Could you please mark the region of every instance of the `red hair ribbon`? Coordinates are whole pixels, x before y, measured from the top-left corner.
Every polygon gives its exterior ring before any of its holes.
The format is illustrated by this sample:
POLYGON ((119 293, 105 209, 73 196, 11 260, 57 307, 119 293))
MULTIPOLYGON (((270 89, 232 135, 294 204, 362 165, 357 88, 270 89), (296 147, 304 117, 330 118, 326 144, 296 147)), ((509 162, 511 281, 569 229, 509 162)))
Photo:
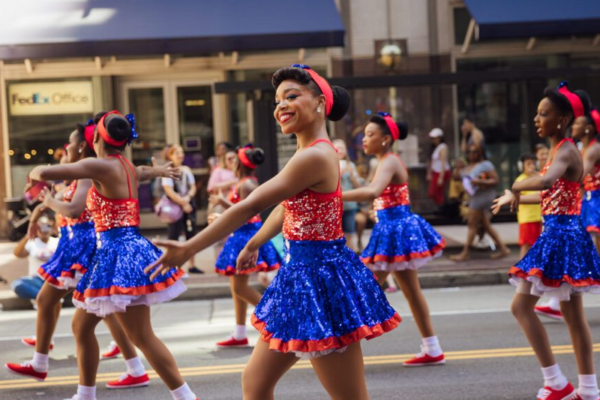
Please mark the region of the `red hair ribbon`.
POLYGON ((332 89, 328 82, 316 72, 307 65, 297 64, 293 64, 292 67, 300 68, 306 71, 310 75, 312 79, 317 85, 320 89, 325 97, 326 101, 325 105, 326 111, 326 115, 329 115, 332 109, 334 102, 334 98, 332 89))
POLYGON ((98 131, 103 140, 108 144, 115 147, 120 147, 127 143, 127 139, 120 141, 113 139, 108 132, 105 125, 105 121, 106 117, 113 114, 120 116, 124 118, 121 113, 116 110, 114 110, 107 113, 101 117, 97 125, 98 131))
POLYGON ((256 169, 257 165, 251 162, 248 157, 246 153, 246 151, 251 149, 254 147, 249 146, 245 146, 237 150, 238 157, 241 163, 246 167, 252 169, 256 169))
POLYGON ((394 140, 399 140, 400 138, 400 132, 398 126, 389 113, 385 112, 379 112, 378 114, 384 119, 391 133, 394 140))
POLYGON ((597 109, 593 109, 590 111, 590 115, 593 121, 596 129, 596 133, 599 134, 600 134, 600 111, 599 113, 597 109))
POLYGON ((559 84, 558 88, 558 92, 567 98, 571 106, 573 112, 574 118, 577 118, 584 115, 584 107, 582 102, 580 98, 575 93, 571 92, 568 88, 568 81, 564 81, 559 84))
POLYGON ((94 149, 93 142, 94 134, 96 127, 93 123, 91 124, 86 126, 84 130, 84 139, 90 149, 92 150, 94 149))

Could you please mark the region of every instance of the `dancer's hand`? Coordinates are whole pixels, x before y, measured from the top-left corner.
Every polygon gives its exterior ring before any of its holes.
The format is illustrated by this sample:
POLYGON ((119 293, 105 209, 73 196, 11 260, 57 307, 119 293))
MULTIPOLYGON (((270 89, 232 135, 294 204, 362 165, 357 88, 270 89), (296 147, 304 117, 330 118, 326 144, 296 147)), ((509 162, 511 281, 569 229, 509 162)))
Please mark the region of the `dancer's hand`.
POLYGON ((238 273, 239 273, 247 269, 252 268, 256 265, 258 257, 258 250, 252 251, 246 247, 238 254, 236 269, 238 273))
POLYGON ((173 166, 173 162, 168 162, 163 165, 158 165, 155 157, 152 157, 152 167, 156 169, 160 177, 170 178, 175 181, 179 181, 181 177, 182 173, 181 168, 173 166))
POLYGON ((506 205, 511 204, 511 211, 513 211, 513 205, 512 205, 515 198, 515 195, 511 191, 506 189, 504 193, 505 194, 500 197, 496 198, 493 202, 493 206, 491 208, 493 214, 496 215, 500 210, 502 206, 506 205))
POLYGON ((154 280, 159 274, 165 275, 171 268, 178 268, 181 266, 191 258, 193 254, 189 250, 185 243, 171 240, 154 240, 153 243, 157 246, 162 247, 165 249, 163 254, 153 263, 145 268, 144 272, 147 274, 151 273, 150 280, 154 280))
POLYGON ((219 213, 210 213, 207 218, 207 222, 209 225, 213 223, 216 219, 220 217, 222 215, 219 213))

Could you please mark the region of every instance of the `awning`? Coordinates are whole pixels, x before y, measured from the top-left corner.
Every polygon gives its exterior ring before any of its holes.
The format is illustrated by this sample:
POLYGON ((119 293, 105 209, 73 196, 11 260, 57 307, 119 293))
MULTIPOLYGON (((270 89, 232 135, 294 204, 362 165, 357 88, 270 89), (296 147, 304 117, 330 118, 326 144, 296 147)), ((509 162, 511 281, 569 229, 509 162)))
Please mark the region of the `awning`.
POLYGON ((600 2, 596 0, 463 0, 478 26, 478 39, 502 39, 557 36, 592 35, 600 34, 600 2))
POLYGON ((0 59, 8 60, 12 59, 167 54, 203 54, 232 51, 249 51, 340 46, 344 46, 344 29, 338 12, 333 0, 201 0, 2 0, 0 7, 0 59))

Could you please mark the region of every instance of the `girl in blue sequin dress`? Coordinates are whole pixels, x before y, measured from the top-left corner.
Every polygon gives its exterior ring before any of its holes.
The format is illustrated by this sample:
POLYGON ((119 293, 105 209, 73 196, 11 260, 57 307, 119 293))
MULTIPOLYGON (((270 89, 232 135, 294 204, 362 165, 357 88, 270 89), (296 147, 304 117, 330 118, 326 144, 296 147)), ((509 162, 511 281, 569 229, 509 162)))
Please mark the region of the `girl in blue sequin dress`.
POLYGON ((137 197, 137 181, 163 177, 176 178, 176 171, 168 164, 162 167, 134 167, 121 155, 127 144, 137 136, 132 128, 133 120, 124 117, 115 110, 100 117, 93 136, 93 146, 98 158, 87 158, 71 164, 35 168, 30 174, 31 180, 72 180, 91 179, 92 186, 87 195, 86 204, 93 217, 96 235, 96 249, 91 266, 78 283, 73 298, 77 309, 74 316, 73 327, 78 352, 79 384, 74 400, 95 400, 98 363, 98 345, 94 332, 98 323, 107 315, 115 315, 131 342, 143 352, 146 358, 171 391, 173 398, 177 400, 195 400, 196 396, 182 379, 172 355, 160 340, 154 335, 150 320, 150 305, 165 302, 179 295, 186 289, 181 279, 183 271, 172 269, 161 276, 150 280, 143 270, 145 266, 159 257, 162 252, 141 235, 139 228, 139 203, 137 197))
POLYGON ((441 256, 446 242, 421 216, 411 213, 408 184, 408 171, 399 157, 392 152, 391 148, 394 141, 405 139, 408 134, 406 124, 397 124, 387 112, 371 117, 365 129, 363 144, 366 155, 375 155, 379 161, 373 180, 368 186, 343 193, 343 201, 372 201, 377 219, 368 244, 362 253, 361 260, 375 273, 382 286, 391 272, 401 286, 402 291, 408 302, 422 337, 421 353, 403 363, 408 367, 439 365, 445 363, 445 358, 431 323, 428 306, 421 290, 417 270, 435 257, 441 256))
MULTIPOLYGON (((64 225, 61 229, 61 237, 56 251, 51 259, 39 269, 38 273, 45 281, 37 300, 36 338, 23 338, 22 343, 35 348, 33 359, 22 364, 6 364, 6 368, 13 373, 34 378, 39 381, 45 381, 49 366, 49 352, 53 347, 51 341, 61 308, 61 300, 74 289, 82 276, 91 267, 96 248, 96 241, 92 214, 86 206, 86 197, 91 185, 91 180, 87 179, 73 180, 63 193, 62 201, 58 200, 47 190, 43 191, 41 198, 44 202, 34 211, 33 221, 41 210, 50 209, 60 215, 64 225)), ((129 341, 124 331, 114 316, 104 319, 124 356, 128 369, 127 377, 134 375, 136 386, 148 385, 149 379, 133 345, 129 341)), ((67 147, 67 163, 73 163, 89 157, 96 157, 93 148, 93 138, 95 125, 90 121, 87 126, 78 124, 70 136, 67 147)), ((110 387, 121 388, 132 387, 122 380, 106 383, 110 387)), ((30 227, 38 226, 34 223, 30 227)), ((31 236, 36 232, 29 232, 31 236)))
MULTIPOLYGON (((229 276, 235 312, 236 324, 232 337, 224 341, 218 342, 217 346, 223 348, 240 347, 248 345, 246 330, 246 311, 248 303, 256 307, 261 298, 261 294, 249 285, 249 274, 260 272, 267 272, 279 269, 281 261, 280 257, 272 243, 268 242, 259 249, 258 258, 255 267, 237 271, 236 267, 238 255, 248 242, 259 230, 262 226, 260 215, 255 215, 244 225, 230 235, 216 261, 215 272, 221 275, 229 276)), ((236 176, 239 180, 227 198, 220 196, 211 196, 211 202, 215 205, 219 205, 227 209, 238 203, 247 197, 259 186, 255 174, 255 170, 264 160, 264 153, 262 149, 248 145, 237 150, 236 176)))
POLYGON ((544 222, 544 231, 522 260, 510 269, 510 282, 518 287, 512 304, 512 311, 536 354, 541 365, 544 378, 544 386, 538 393, 538 400, 556 400, 569 399, 598 400, 599 395, 593 360, 592 339, 589 324, 585 318, 581 293, 585 292, 600 293, 600 258, 589 235, 582 225, 580 214, 580 183, 584 172, 581 154, 571 139, 564 138, 574 118, 584 115, 585 109, 580 97, 568 90, 566 83, 561 83, 558 89, 546 89, 534 120, 539 137, 550 139, 552 150, 548 162, 540 175, 517 182, 513 185, 512 192, 506 191, 505 195, 495 201, 494 212, 498 211, 501 205, 510 204, 514 210, 520 203, 541 203, 544 222), (541 295, 553 296, 559 299, 564 319, 568 326, 575 352, 579 373, 579 387, 576 391, 562 373, 554 357, 546 330, 534 312, 534 308, 541 295), (537 194, 520 196, 521 191, 541 191, 541 195, 537 194))
POLYGON ((272 400, 276 382, 303 356, 308 356, 315 371, 332 399, 368 400, 360 340, 374 338, 395 328, 400 322, 400 316, 392 309, 372 273, 345 244, 342 223, 343 204, 341 197, 339 159, 328 138, 326 127, 327 120, 340 120, 349 108, 349 96, 344 89, 330 86, 328 82, 307 66, 296 65, 289 68, 282 68, 274 74, 272 81, 276 91, 276 104, 274 115, 284 134, 296 133, 299 149, 279 174, 253 191, 247 198, 230 208, 210 226, 186 243, 162 242, 168 249, 159 260, 148 268, 154 276, 171 267, 180 265, 193 253, 209 246, 246 223, 248 219, 271 206, 277 205, 259 232, 248 243, 238 258, 238 269, 254 268, 259 248, 281 231, 285 241, 285 256, 278 274, 264 294, 252 317, 254 326, 260 331, 261 337, 242 376, 244 400, 272 400))

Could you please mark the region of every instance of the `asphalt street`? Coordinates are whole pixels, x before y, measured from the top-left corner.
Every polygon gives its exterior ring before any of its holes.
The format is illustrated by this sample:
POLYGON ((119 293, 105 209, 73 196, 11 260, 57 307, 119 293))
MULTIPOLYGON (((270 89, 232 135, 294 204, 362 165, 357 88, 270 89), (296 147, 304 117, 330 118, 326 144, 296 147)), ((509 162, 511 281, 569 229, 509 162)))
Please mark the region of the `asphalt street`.
MULTIPOLYGON (((471 400, 503 399, 520 400, 533 399, 542 384, 539 366, 524 337, 509 311, 510 301, 514 291, 509 285, 426 290, 426 295, 432 312, 434 327, 449 360, 445 366, 408 369, 400 364, 419 350, 420 338, 402 294, 395 293, 388 296, 404 320, 398 329, 381 337, 363 344, 369 392, 373 400, 407 399, 414 400, 452 399, 471 400)), ((201 400, 241 400, 241 373, 252 349, 236 349, 218 350, 214 343, 230 334, 233 323, 233 311, 230 299, 172 303, 153 307, 153 321, 156 331, 175 355, 184 376, 201 400)), ((0 400, 66 399, 71 397, 76 390, 77 378, 75 347, 69 328, 73 309, 63 310, 55 338, 55 349, 51 352, 50 373, 46 382, 40 383, 8 374, 3 368, 0 372, 0 400)), ((0 314, 0 362, 24 362, 32 356, 32 349, 22 346, 20 338, 34 333, 35 311, 5 311, 0 314)), ((153 373, 149 388, 111 390, 104 388, 104 382, 118 377, 126 369, 122 359, 101 361, 98 379, 98 400, 137 399, 171 399, 167 389, 153 373)), ((303 360, 280 381, 275 398, 283 400, 315 400, 328 399, 307 361, 303 360)), ((562 322, 548 320, 546 324, 563 371, 576 385, 577 373, 567 330, 562 322)), ((596 365, 600 365, 600 296, 586 295, 587 316, 594 332, 596 365)), ((108 345, 110 338, 104 325, 99 325, 98 336, 102 347, 108 345)), ((258 334, 250 327, 251 344, 257 341, 258 334)))

